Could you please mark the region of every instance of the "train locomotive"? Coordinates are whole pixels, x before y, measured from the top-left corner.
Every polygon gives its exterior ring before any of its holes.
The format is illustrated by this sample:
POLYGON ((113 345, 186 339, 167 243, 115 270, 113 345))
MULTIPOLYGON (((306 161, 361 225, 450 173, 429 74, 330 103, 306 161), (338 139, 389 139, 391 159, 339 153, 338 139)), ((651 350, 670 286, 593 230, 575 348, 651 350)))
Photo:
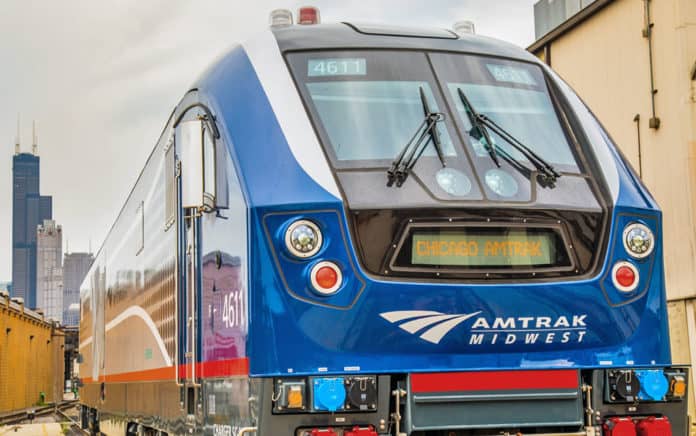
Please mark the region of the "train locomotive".
POLYGON ((275 12, 271 29, 226 53, 195 82, 174 110, 81 287, 80 358, 81 425, 94 434, 181 434, 281 436, 446 436, 506 434, 639 436, 687 435, 688 368, 671 364, 664 285, 660 209, 597 119, 563 80, 527 51, 494 39, 442 29, 418 29, 350 23, 318 24, 318 10, 303 7, 296 25, 287 11, 275 12))

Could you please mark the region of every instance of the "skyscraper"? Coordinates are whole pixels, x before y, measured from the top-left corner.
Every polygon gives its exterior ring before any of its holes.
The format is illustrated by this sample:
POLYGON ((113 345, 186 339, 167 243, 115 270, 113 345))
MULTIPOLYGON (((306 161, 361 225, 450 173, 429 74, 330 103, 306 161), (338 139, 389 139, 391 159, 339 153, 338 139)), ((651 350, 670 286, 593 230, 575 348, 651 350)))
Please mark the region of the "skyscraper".
POLYGON ((62 228, 52 220, 44 220, 42 225, 37 226, 37 276, 36 280, 37 292, 36 296, 37 302, 37 307, 43 309, 45 316, 63 322, 63 280, 62 257, 62 228))
POLYGON ((39 166, 40 160, 36 154, 36 136, 34 135, 33 153, 20 153, 19 131, 15 146, 15 154, 13 158, 13 230, 12 234, 13 242, 12 267, 12 296, 23 298, 27 307, 33 308, 37 307, 36 292, 36 233, 37 227, 43 220, 52 218, 52 198, 48 196, 40 196, 39 191, 39 166))
POLYGON ((88 272, 94 258, 91 253, 66 253, 64 257, 63 268, 63 324, 66 326, 75 326, 79 325, 79 291, 81 284, 88 272))

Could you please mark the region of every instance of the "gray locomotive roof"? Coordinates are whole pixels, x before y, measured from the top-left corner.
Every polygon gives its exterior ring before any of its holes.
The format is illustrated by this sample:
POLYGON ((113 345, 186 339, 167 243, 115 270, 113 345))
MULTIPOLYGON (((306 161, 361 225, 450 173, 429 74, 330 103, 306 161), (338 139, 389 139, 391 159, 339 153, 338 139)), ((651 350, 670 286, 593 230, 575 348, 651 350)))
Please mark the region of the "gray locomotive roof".
POLYGON ((344 49, 367 48, 435 50, 461 52, 490 55, 536 62, 539 60, 522 48, 506 42, 487 37, 475 35, 457 35, 452 31, 441 29, 395 27, 352 23, 336 23, 338 24, 298 25, 273 29, 281 51, 323 49, 344 49))

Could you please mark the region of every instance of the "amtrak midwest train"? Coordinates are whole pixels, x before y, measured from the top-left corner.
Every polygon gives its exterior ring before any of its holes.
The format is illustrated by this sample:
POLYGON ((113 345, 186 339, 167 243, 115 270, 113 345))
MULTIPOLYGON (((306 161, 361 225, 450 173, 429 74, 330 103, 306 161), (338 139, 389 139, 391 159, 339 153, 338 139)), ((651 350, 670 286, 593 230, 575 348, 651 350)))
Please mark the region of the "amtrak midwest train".
POLYGON ((663 274, 661 215, 657 205, 593 114, 556 74, 524 50, 493 39, 437 29, 412 29, 348 23, 320 25, 316 9, 303 8, 296 26, 287 12, 277 12, 271 30, 231 50, 201 76, 175 109, 82 286, 80 337, 82 425, 95 434, 192 434, 280 436, 475 435, 512 434, 640 436, 685 435, 688 368, 671 366, 663 274))

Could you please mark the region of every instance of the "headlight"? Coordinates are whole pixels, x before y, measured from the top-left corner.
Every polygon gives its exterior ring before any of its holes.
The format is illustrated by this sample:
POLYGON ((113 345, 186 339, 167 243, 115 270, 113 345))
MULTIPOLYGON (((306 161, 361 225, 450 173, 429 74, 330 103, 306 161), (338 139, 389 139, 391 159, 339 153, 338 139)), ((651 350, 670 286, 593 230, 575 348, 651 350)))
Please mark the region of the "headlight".
POLYGON ((654 248, 654 237, 652 232, 646 225, 638 223, 632 223, 627 225, 623 233, 623 242, 626 250, 633 258, 641 259, 646 257, 651 254, 654 248))
POLYGON ((322 235, 318 226, 312 222, 307 220, 298 220, 291 224, 286 231, 285 236, 285 241, 288 251, 293 255, 300 258, 307 258, 313 256, 321 249, 322 243, 322 235))
POLYGON ((484 179, 487 185, 493 192, 503 197, 511 197, 517 194, 519 187, 514 177, 502 170, 496 168, 486 171, 484 179))

